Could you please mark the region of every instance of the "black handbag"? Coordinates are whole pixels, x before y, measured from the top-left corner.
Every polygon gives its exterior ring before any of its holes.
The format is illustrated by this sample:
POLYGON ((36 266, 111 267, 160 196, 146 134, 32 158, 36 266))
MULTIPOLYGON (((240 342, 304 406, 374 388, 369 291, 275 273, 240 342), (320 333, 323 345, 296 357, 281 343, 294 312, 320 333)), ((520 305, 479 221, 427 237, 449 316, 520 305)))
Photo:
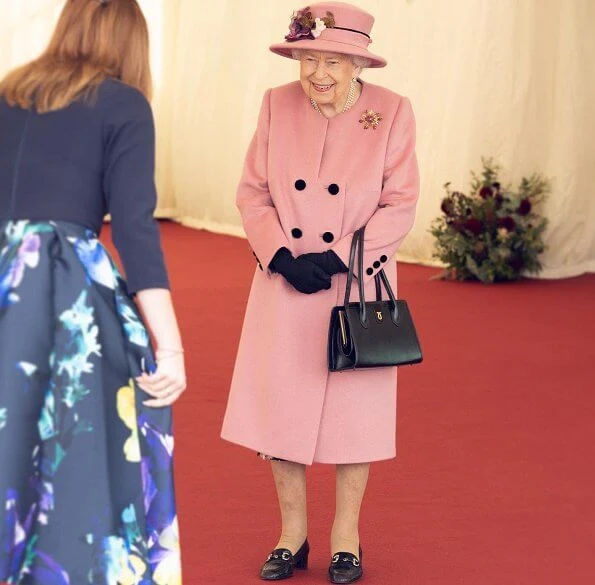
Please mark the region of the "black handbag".
POLYGON ((384 270, 379 271, 375 276, 376 292, 376 301, 366 303, 365 298, 363 278, 358 278, 359 302, 349 303, 354 273, 355 256, 357 252, 359 275, 363 275, 363 264, 364 226, 354 233, 351 247, 344 305, 333 307, 331 314, 328 343, 328 356, 329 370, 334 372, 354 369, 406 365, 420 363, 423 358, 415 327, 406 301, 396 299, 384 270), (389 300, 382 300, 382 285, 387 290, 389 300))

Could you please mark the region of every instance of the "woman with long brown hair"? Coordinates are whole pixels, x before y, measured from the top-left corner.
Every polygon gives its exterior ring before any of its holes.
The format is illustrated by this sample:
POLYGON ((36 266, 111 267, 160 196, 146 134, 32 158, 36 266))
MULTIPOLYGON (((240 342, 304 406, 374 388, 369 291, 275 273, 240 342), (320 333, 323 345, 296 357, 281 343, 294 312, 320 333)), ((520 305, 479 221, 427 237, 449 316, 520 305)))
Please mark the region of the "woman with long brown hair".
POLYGON ((177 518, 173 492, 171 406, 186 386, 182 344, 171 299, 157 224, 152 217, 156 202, 154 179, 154 130, 149 98, 151 82, 147 25, 136 0, 67 0, 48 49, 38 58, 8 74, 0 85, 0 582, 36 585, 133 584, 179 585, 181 581, 177 518), (113 238, 126 274, 126 283, 98 238, 105 213, 111 213, 113 238), (154 337, 156 350, 151 349, 149 330, 154 337))

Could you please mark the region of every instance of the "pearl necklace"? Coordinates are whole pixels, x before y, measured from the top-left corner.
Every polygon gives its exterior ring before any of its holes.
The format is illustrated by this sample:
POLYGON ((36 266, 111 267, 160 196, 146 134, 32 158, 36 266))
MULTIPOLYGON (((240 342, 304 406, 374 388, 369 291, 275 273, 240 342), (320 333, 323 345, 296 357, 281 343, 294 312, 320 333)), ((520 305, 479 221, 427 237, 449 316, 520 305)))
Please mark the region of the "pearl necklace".
MULTIPOLYGON (((352 108, 355 102, 357 82, 354 78, 351 82, 349 91, 348 96, 343 109, 341 113, 345 113, 352 108)), ((311 105, 317 112, 324 116, 323 112, 320 109, 317 102, 312 98, 310 98, 311 105)))

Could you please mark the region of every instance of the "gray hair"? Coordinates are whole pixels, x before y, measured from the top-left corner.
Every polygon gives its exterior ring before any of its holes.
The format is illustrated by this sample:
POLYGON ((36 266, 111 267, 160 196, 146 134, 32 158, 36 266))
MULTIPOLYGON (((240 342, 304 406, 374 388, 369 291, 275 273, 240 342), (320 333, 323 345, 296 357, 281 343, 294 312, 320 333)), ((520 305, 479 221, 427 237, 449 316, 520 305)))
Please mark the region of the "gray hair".
MULTIPOLYGON (((354 55, 345 54, 345 56, 349 58, 354 66, 364 69, 370 67, 372 61, 368 58, 354 55)), ((304 49, 292 49, 291 54, 293 59, 297 60, 301 60, 302 56, 308 51, 304 49)))

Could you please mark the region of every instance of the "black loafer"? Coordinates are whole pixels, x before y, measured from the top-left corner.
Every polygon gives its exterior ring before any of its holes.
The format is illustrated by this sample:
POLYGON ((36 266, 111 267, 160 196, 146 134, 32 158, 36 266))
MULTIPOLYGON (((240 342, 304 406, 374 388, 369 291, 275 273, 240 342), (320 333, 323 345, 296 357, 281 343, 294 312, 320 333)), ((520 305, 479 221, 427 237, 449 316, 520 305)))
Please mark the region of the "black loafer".
POLYGON ((359 551, 359 558, 355 555, 351 553, 341 552, 335 554, 332 558, 328 573, 329 575, 329 580, 333 583, 341 584, 352 583, 358 580, 363 576, 362 555, 362 550, 360 546, 359 551))
POLYGON ((269 555, 260 572, 260 578, 264 580, 281 580, 293 576, 294 569, 307 569, 308 565, 309 544, 307 539, 294 556, 288 549, 276 549, 269 555))

